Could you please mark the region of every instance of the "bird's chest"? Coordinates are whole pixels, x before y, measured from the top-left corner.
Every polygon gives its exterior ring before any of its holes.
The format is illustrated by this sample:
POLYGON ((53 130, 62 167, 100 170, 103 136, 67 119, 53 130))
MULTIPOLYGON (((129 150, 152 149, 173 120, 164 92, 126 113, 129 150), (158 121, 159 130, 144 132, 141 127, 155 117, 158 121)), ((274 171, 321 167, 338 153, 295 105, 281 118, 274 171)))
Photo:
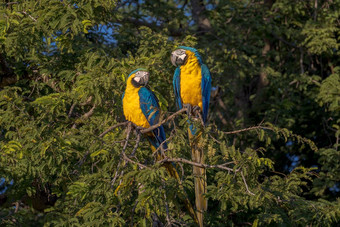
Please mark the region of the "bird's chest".
POLYGON ((190 104, 193 106, 199 106, 202 110, 202 95, 201 84, 202 78, 201 69, 199 65, 195 65, 191 66, 181 67, 180 82, 180 88, 181 96, 183 104, 190 104))
POLYGON ((139 89, 136 89, 132 91, 126 91, 123 100, 123 110, 125 117, 128 121, 130 121, 139 126, 146 128, 150 127, 150 126, 140 106, 140 100, 138 92, 139 89))

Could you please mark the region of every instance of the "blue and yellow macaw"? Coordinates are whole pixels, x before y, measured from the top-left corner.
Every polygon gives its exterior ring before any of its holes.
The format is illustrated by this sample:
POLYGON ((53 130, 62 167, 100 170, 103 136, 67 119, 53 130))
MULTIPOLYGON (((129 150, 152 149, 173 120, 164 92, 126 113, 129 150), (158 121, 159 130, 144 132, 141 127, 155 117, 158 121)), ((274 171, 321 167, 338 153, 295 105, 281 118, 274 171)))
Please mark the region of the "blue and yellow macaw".
MULTIPOLYGON (((147 85, 149 78, 149 72, 145 69, 137 69, 130 73, 127 80, 127 84, 126 89, 123 95, 123 111, 126 119, 130 121, 138 126, 146 128, 159 123, 160 109, 159 103, 157 98, 152 91, 145 87, 147 85)), ((164 129, 162 125, 150 132, 144 134, 148 140, 151 145, 152 152, 155 152, 157 148, 162 145, 161 149, 164 153, 167 148, 166 137, 164 129)), ((179 175, 175 167, 170 163, 166 162, 164 165, 171 176, 175 178, 180 181, 179 175)), ((193 208, 187 197, 184 200, 185 205, 193 219, 198 223, 198 220, 193 208)), ((159 160, 163 158, 160 151, 157 157, 159 160)), ((182 185, 180 188, 184 190, 182 185)))
MULTIPOLYGON (((153 125, 157 124, 159 120, 160 109, 157 97, 146 86, 149 79, 149 73, 144 69, 137 69, 130 73, 127 80, 127 84, 125 92, 123 95, 123 111, 126 119, 141 127, 148 128, 153 125)), ((166 142, 162 142, 166 140, 165 132, 163 126, 160 126, 152 131, 145 135, 150 143, 152 148, 152 149, 156 150, 162 143, 162 148, 160 149, 166 150, 167 146, 166 142)))
MULTIPOLYGON (((208 111, 210 98, 211 86, 211 75, 208 67, 204 64, 200 55, 195 48, 181 46, 171 53, 171 60, 172 64, 177 67, 174 74, 173 82, 176 101, 178 109, 187 108, 188 110, 188 116, 196 114, 191 112, 198 109, 201 111, 204 124, 207 122, 208 111)), ((206 185, 207 187, 205 169, 200 167, 194 166, 193 169, 195 184, 195 195, 197 214, 200 226, 203 226, 203 214, 207 209, 207 201, 203 195, 206 191, 206 185)), ((191 124, 188 131, 190 143, 192 148, 192 158, 194 162, 204 164, 204 154, 202 148, 198 147, 198 143, 201 133, 196 133, 196 128, 191 124)))

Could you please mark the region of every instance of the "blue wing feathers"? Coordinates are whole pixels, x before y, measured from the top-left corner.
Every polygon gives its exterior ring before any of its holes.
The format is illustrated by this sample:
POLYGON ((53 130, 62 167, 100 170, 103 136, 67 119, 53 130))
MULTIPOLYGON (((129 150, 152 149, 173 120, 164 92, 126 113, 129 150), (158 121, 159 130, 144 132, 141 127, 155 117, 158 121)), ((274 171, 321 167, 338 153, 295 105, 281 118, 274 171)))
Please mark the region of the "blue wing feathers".
MULTIPOLYGON (((143 113, 151 126, 157 124, 159 121, 159 117, 160 111, 159 102, 157 98, 153 93, 152 91, 145 87, 142 87, 139 91, 138 93, 140 98, 140 106, 142 110, 143 113)), ((165 132, 163 126, 161 126, 153 130, 153 135, 148 136, 148 138, 150 142, 154 147, 158 148, 162 142, 166 139, 165 132)), ((167 147, 166 143, 164 143, 162 148, 166 149, 167 147)))
POLYGON ((205 64, 202 64, 201 67, 202 79, 202 83, 201 87, 202 91, 203 112, 203 118, 204 124, 207 120, 208 112, 210 99, 211 85, 211 76, 210 72, 208 68, 205 64))
POLYGON ((174 74, 173 83, 175 97, 177 108, 178 109, 182 109, 182 102, 180 94, 180 69, 181 68, 177 67, 174 74))

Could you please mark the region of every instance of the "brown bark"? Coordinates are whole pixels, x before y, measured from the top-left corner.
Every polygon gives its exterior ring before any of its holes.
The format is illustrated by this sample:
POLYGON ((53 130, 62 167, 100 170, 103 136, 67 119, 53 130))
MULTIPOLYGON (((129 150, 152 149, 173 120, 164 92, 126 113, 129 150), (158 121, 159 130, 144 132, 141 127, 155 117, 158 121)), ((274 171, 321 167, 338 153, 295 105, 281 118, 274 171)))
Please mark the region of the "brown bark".
POLYGON ((209 20, 206 16, 206 11, 207 11, 203 2, 203 0, 191 0, 192 10, 192 15, 195 22, 198 26, 198 31, 203 32, 211 30, 211 25, 209 20))
MULTIPOLYGON (((269 80, 268 79, 267 74, 265 71, 265 63, 262 63, 261 66, 261 71, 258 80, 256 88, 256 97, 254 101, 254 105, 256 106, 262 103, 263 101, 263 89, 269 84, 269 80)), ((264 39, 264 46, 262 50, 262 58, 265 59, 266 59, 267 53, 270 51, 271 47, 269 39, 265 38, 264 39)), ((265 0, 264 3, 264 10, 270 10, 274 2, 274 0, 265 0)), ((262 19, 266 22, 270 21, 270 18, 263 17, 265 18, 262 19)))
POLYGON ((13 84, 17 82, 17 80, 16 76, 8 63, 3 55, 3 54, 0 53, 0 88, 2 88, 9 85, 13 84))

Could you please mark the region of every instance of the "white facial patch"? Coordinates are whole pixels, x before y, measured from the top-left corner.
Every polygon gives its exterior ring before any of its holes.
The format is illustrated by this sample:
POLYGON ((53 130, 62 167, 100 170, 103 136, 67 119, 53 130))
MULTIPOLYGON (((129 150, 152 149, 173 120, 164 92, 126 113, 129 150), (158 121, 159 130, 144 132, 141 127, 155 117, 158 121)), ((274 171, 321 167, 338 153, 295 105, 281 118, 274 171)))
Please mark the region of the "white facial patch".
POLYGON ((186 56, 186 54, 181 54, 183 55, 178 56, 179 59, 183 61, 184 61, 184 60, 186 56))
POLYGON ((136 77, 133 79, 137 82, 140 82, 141 78, 140 77, 136 77))

